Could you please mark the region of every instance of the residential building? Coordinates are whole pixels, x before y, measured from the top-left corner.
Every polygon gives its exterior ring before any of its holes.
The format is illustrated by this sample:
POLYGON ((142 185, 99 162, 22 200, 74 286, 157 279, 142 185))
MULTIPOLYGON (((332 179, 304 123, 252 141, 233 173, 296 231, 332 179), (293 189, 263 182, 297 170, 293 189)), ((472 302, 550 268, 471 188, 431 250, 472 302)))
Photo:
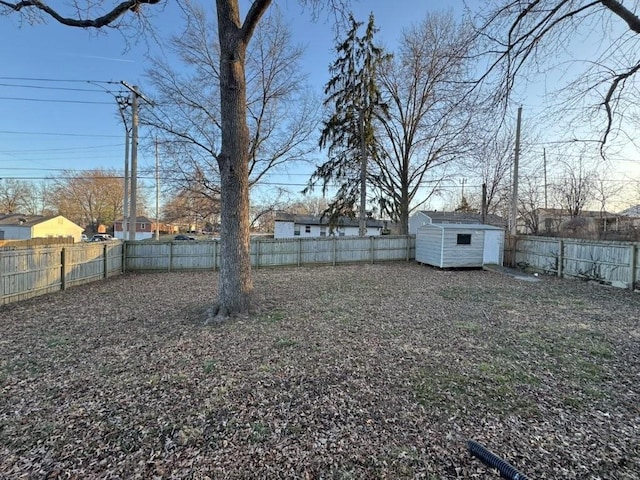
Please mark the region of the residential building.
POLYGON ((61 215, 53 216, 32 215, 14 214, 0 214, 0 240, 25 240, 37 238, 72 237, 75 243, 82 241, 82 233, 85 229, 61 215))
MULTIPOLYGON (((359 236, 359 220, 355 218, 341 217, 335 226, 330 226, 328 217, 315 216, 292 214, 281 212, 277 212, 274 224, 274 238, 320 237, 335 236, 359 236)), ((383 221, 368 218, 366 222, 367 231, 365 236, 377 236, 381 235, 385 226, 383 221)))
MULTIPOLYGON (((145 216, 137 216, 136 221, 136 225, 135 238, 132 239, 127 237, 130 240, 142 240, 152 238, 154 234, 154 223, 145 216)), ((117 219, 114 223, 114 237, 117 239, 124 239, 123 225, 124 221, 123 219, 117 219)), ((129 229, 127 225, 127 232, 129 229)))

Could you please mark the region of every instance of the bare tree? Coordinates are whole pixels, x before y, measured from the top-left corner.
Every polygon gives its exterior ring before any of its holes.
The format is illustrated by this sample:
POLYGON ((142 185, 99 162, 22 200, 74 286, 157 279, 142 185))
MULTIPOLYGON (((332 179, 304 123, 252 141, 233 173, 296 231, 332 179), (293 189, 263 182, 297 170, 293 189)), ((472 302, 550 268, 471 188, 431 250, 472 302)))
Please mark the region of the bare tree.
MULTIPOLYGON (((116 219, 122 216, 124 195, 122 177, 113 170, 97 169, 80 173, 64 172, 59 176, 51 179, 50 201, 58 213, 81 226, 90 226, 97 231, 97 227, 102 224, 107 225, 112 225, 116 219)), ((143 211, 143 195, 138 196, 141 202, 139 211, 143 211)))
POLYGON ((486 80, 496 73, 498 78, 496 97, 500 100, 508 99, 517 84, 549 67, 559 67, 564 74, 574 71, 577 76, 569 83, 573 88, 563 85, 558 91, 562 98, 565 92, 570 92, 571 98, 563 97, 569 102, 564 110, 565 117, 571 107, 587 113, 595 106, 602 125, 600 140, 602 149, 612 134, 618 133, 626 117, 630 117, 628 108, 636 105, 637 88, 633 79, 640 69, 640 60, 636 54, 640 46, 640 19, 628 4, 618 0, 492 0, 489 5, 483 5, 483 11, 474 12, 480 34, 489 42, 489 67, 481 79, 486 80), (571 40, 596 38, 600 40, 598 48, 587 50, 590 56, 580 59, 572 59, 571 67, 552 63, 570 49, 571 40))
MULTIPOLYGON (((222 226, 220 279, 217 304, 212 308, 210 317, 222 320, 231 314, 248 311, 251 304, 253 288, 249 251, 250 242, 249 229, 249 157, 250 135, 247 123, 247 101, 245 67, 247 47, 259 22, 272 3, 272 0, 255 0, 250 3, 245 19, 240 18, 239 0, 216 0, 220 53, 219 60, 221 145, 217 160, 221 181, 221 220, 222 226)), ((86 9, 81 9, 78 2, 69 7, 76 17, 90 17, 98 8, 108 12, 94 19, 70 18, 62 15, 43 1, 22 1, 15 3, 0 0, 1 13, 18 13, 28 20, 30 11, 36 16, 44 16, 69 26, 88 28, 99 28, 116 22, 130 10, 139 13, 141 5, 159 3, 159 0, 128 0, 108 9, 99 1, 95 4, 88 1, 86 9)), ((326 5, 336 11, 342 11, 349 0, 299 0, 302 5, 311 5, 316 13, 319 7, 326 5)))
MULTIPOLYGON (((159 144, 163 151, 163 173, 176 194, 189 190, 211 198, 220 196, 220 177, 217 160, 221 145, 219 73, 220 53, 215 23, 210 22, 206 10, 190 3, 184 7, 187 23, 184 33, 171 39, 170 49, 181 61, 180 69, 159 58, 153 59, 153 66, 146 74, 158 92, 154 108, 145 110, 142 123, 154 127, 162 138, 159 144)), ((310 141, 319 121, 318 109, 313 105, 305 87, 306 79, 302 72, 300 62, 303 51, 293 43, 289 29, 277 9, 264 19, 256 30, 254 39, 247 51, 247 109, 250 134, 249 157, 249 187, 259 183, 267 173, 304 158, 314 147, 310 141)))
POLYGON ((541 218, 540 212, 544 204, 544 195, 543 191, 544 187, 540 182, 538 176, 525 174, 520 177, 518 200, 518 214, 521 224, 525 229, 526 233, 536 235, 540 234, 543 230, 547 232, 552 229, 552 225, 541 225, 540 222, 545 218, 541 218))
POLYGON ((55 214, 55 209, 51 204, 51 187, 50 182, 45 180, 35 183, 29 183, 29 193, 24 203, 24 208, 26 214, 33 215, 51 215, 55 214))
POLYGON ((471 104, 471 98, 460 85, 469 79, 468 55, 473 42, 464 26, 457 23, 450 14, 431 14, 419 25, 404 32, 399 53, 381 73, 381 84, 383 95, 389 106, 389 116, 378 119, 382 129, 376 135, 384 153, 374 160, 370 175, 381 210, 393 220, 399 222, 403 233, 408 233, 408 220, 410 212, 424 204, 438 191, 445 174, 444 165, 465 154, 469 146, 470 127, 475 109, 471 104))
POLYGON ((552 188, 556 202, 564 210, 573 218, 580 216, 587 203, 593 200, 595 183, 594 180, 594 171, 590 169, 583 158, 579 158, 576 162, 564 160, 560 162, 560 171, 552 188))
POLYGON ((26 208, 31 192, 31 186, 28 182, 15 179, 0 179, 0 213, 26 213, 26 208))

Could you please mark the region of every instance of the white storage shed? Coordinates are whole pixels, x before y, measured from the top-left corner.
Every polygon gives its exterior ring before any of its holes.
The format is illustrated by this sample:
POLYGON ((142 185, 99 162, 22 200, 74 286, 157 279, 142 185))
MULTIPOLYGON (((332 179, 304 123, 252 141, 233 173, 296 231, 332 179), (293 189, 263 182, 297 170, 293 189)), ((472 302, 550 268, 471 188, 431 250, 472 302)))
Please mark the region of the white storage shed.
POLYGON ((442 268, 479 267, 489 264, 496 264, 501 265, 503 261, 504 243, 504 230, 498 227, 482 224, 437 224, 433 223, 418 227, 416 235, 416 249, 415 258, 418 262, 442 268))

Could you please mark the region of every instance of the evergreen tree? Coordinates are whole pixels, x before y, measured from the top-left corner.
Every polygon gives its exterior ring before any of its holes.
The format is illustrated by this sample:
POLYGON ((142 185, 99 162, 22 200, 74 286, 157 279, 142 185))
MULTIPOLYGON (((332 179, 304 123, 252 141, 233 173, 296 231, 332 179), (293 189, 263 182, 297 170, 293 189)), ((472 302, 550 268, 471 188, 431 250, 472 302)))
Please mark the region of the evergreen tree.
POLYGON ((326 193, 329 183, 335 183, 339 185, 336 195, 324 214, 329 216, 331 225, 335 225, 340 216, 355 216, 357 202, 360 197, 360 235, 365 233, 366 170, 367 158, 375 158, 379 155, 374 136, 374 121, 377 116, 386 115, 388 109, 381 96, 377 83, 376 70, 391 57, 374 44, 374 35, 379 30, 375 27, 373 14, 371 14, 364 34, 359 37, 359 31, 363 23, 355 21, 351 14, 349 20, 350 28, 344 41, 336 46, 337 58, 330 68, 331 78, 325 88, 324 106, 332 109, 333 113, 324 121, 319 146, 328 150, 328 161, 317 167, 310 180, 305 192, 312 190, 318 183, 322 183, 323 193, 326 193))

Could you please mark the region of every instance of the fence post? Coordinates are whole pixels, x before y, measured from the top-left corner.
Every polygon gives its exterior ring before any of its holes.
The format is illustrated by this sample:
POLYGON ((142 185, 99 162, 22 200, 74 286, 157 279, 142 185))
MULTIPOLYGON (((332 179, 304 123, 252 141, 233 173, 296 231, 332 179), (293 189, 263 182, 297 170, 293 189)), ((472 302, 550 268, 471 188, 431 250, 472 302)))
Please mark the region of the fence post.
POLYGON ((337 257, 337 238, 334 234, 333 241, 333 251, 332 266, 334 266, 336 265, 337 257))
POLYGON ((168 272, 170 272, 172 268, 173 254, 173 248, 174 244, 172 240, 169 245, 170 246, 169 250, 168 261, 168 272))
POLYGON ((104 242, 103 253, 103 278, 107 278, 108 276, 108 247, 107 243, 110 243, 108 242, 104 242))
POLYGON ((258 269, 260 264, 260 242, 257 238, 255 241, 256 247, 256 253, 255 268, 258 269))
POLYGON ((374 248, 374 238, 372 235, 370 238, 370 250, 371 260, 371 264, 374 264, 375 249, 374 248))
POLYGON ((563 272, 564 250, 564 241, 560 239, 558 245, 559 249, 558 254, 558 259, 557 274, 558 278, 562 278, 563 276, 563 272))
POLYGON ((406 236, 405 234, 406 248, 406 261, 409 262, 410 258, 411 240, 411 236, 407 234, 406 236))
POLYGON ((126 272, 127 249, 127 242, 123 240, 122 245, 122 261, 121 270, 123 274, 126 272))
POLYGON ((61 253, 61 290, 66 290, 66 248, 62 246, 61 253))
POLYGON ((214 240, 213 243, 213 270, 215 271, 217 267, 217 240, 214 240))
POLYGON ((629 268, 630 266, 629 281, 629 289, 634 292, 636 280, 636 273, 637 253, 637 249, 638 245, 634 243, 630 247, 630 263, 629 268))

